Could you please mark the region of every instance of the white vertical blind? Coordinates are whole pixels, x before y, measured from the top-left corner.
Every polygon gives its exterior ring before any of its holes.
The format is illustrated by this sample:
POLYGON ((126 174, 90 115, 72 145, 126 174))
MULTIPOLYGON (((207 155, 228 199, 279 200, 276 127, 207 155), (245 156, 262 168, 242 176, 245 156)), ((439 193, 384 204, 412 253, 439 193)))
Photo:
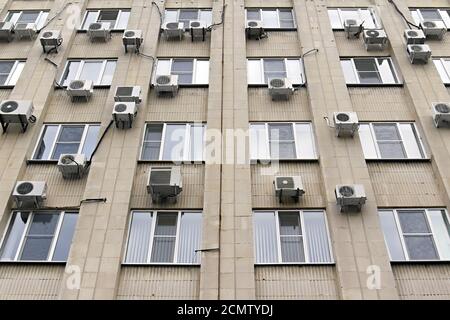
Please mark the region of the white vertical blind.
POLYGON ((181 219, 180 232, 178 242, 179 243, 178 250, 178 263, 187 263, 191 264, 200 263, 200 252, 194 251, 200 248, 202 233, 202 214, 199 212, 185 212, 181 214, 181 219))
POLYGON ((147 212, 133 211, 132 216, 128 242, 127 253, 125 261, 127 263, 146 263, 149 249, 150 237, 152 223, 153 213, 151 212, 147 212))
POLYGON ((5 261, 13 261, 17 252, 19 248, 21 238, 22 238, 29 215, 28 213, 14 212, 5 238, 2 247, 0 251, 0 260, 5 261))
POLYGON ((445 210, 435 209, 437 210, 429 210, 428 212, 433 231, 434 235, 434 239, 439 251, 440 259, 443 260, 450 260, 450 225, 445 210))
POLYGON ((423 158, 423 154, 421 148, 419 144, 418 137, 416 134, 414 124, 410 123, 400 123, 399 128, 401 132, 403 144, 405 150, 408 158, 423 158))
POLYGON ((314 137, 313 131, 311 123, 295 123, 295 131, 297 143, 298 157, 300 159, 316 159, 317 157, 315 146, 314 137))
POLYGON ((254 212, 254 235, 255 257, 256 263, 274 263, 278 262, 278 242, 276 229, 275 212, 254 212))
POLYGON ((310 262, 313 263, 324 263, 332 261, 329 242, 328 237, 328 233, 326 225, 326 219, 325 215, 323 211, 304 211, 303 214, 304 222, 304 226, 310 262))

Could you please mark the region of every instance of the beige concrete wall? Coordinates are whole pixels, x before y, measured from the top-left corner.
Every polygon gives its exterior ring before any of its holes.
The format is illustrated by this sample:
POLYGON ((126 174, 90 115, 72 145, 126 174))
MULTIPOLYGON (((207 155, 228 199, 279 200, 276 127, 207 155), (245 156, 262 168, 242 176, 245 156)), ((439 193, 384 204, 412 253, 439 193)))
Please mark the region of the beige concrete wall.
POLYGON ((264 38, 258 41, 247 41, 247 57, 300 57, 300 48, 298 45, 298 37, 297 32, 293 31, 286 32, 268 31, 268 38, 264 38))

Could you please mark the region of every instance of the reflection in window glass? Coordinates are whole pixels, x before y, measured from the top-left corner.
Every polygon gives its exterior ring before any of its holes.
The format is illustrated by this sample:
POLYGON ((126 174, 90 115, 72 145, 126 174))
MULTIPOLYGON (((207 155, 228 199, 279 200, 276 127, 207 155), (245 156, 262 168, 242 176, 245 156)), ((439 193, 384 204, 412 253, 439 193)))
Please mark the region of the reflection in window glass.
POLYGON ((66 213, 63 220, 58 239, 54 252, 52 260, 55 261, 67 261, 67 260, 76 226, 78 214, 74 213, 66 213))
POLYGON ((12 261, 14 260, 20 244, 21 239, 27 223, 29 216, 27 212, 22 213, 18 212, 14 212, 6 235, 5 240, 0 251, 0 261, 12 261))
POLYGON ((178 125, 174 124, 171 124, 166 126, 163 155, 163 160, 181 161, 184 157, 185 147, 186 139, 185 141, 186 129, 186 125, 182 124, 178 125))
POLYGON ((38 160, 44 160, 49 158, 51 150, 52 150, 53 146, 59 126, 57 125, 46 125, 43 131, 41 140, 39 144, 34 158, 38 160))

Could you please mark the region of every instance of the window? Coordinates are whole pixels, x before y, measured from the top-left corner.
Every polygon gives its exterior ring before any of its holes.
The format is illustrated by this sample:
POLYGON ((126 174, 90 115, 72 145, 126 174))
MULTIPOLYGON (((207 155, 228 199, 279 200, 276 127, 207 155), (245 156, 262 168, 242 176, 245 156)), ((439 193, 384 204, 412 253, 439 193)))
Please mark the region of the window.
POLYGON ((360 123, 359 134, 363 149, 364 154, 366 159, 394 159, 398 160, 403 159, 425 159, 426 155, 416 128, 414 123, 383 123, 360 123))
POLYGON ((109 86, 111 85, 117 62, 116 60, 69 60, 66 64, 61 81, 60 82, 64 86, 68 86, 72 80, 93 80, 94 85, 101 86, 109 86))
POLYGON ((163 75, 178 75, 178 83, 181 85, 207 85, 209 81, 209 60, 205 59, 187 59, 158 59, 156 69, 156 76, 163 75))
POLYGON ((4 60, 0 60, 0 86, 14 86, 16 83, 25 65, 25 61, 4 60))
POLYGON ((330 19, 331 25, 333 30, 344 30, 344 21, 348 19, 358 19, 362 21, 364 28, 368 29, 381 28, 381 24, 375 13, 373 9, 369 8, 328 8, 328 14, 330 19))
POLYGON ((446 209, 384 209, 379 211, 380 220, 385 240, 390 256, 391 261, 444 260, 450 260, 450 226, 449 219, 446 209))
POLYGON ((343 70, 346 83, 352 85, 352 84, 361 85, 385 85, 400 84, 399 78, 392 62, 391 58, 382 57, 384 58, 341 58, 341 65, 343 70))
POLYGON ((88 30, 90 24, 95 22, 110 23, 110 30, 124 30, 127 28, 128 22, 130 15, 130 9, 105 9, 103 10, 88 10, 85 15, 81 29, 82 30, 88 30))
POLYGON ((433 61, 444 84, 446 85, 450 85, 450 58, 434 58, 433 61))
POLYGON ((100 125, 96 124, 45 124, 42 131, 37 147, 34 153, 33 160, 58 160, 61 154, 85 154, 89 160, 96 145, 100 128, 100 125))
POLYGON ((12 213, 8 226, 0 247, 0 261, 41 261, 64 262, 67 260, 78 216, 77 212, 41 211, 43 212, 17 212, 12 213))
POLYGON ((48 11, 28 10, 26 11, 8 11, 7 15, 4 21, 7 22, 12 22, 13 24, 22 23, 35 23, 38 30, 42 29, 44 26, 48 17, 49 13, 48 11))
POLYGON ((123 263, 130 264, 200 264, 200 255, 196 252, 200 247, 201 242, 202 212, 191 212, 133 211, 131 215, 125 261, 123 263))
POLYGON ((165 22, 181 22, 184 24, 184 28, 188 30, 190 21, 195 20, 199 20, 205 22, 208 27, 212 24, 212 13, 211 9, 166 9, 164 19, 165 22))
POLYGON ((305 78, 303 70, 303 65, 301 59, 289 58, 266 58, 262 59, 247 59, 247 79, 249 85, 264 85, 268 83, 268 79, 279 77, 288 78, 295 85, 303 85, 305 82, 305 78))
POLYGON ((425 8, 413 8, 415 9, 410 9, 411 14, 414 21, 417 25, 424 20, 434 20, 443 21, 448 30, 449 28, 450 30, 450 9, 425 8))
POLYGON ((162 123, 149 123, 146 126, 141 156, 141 160, 182 161, 190 161, 199 162, 203 161, 204 155, 204 145, 206 124, 162 123))
POLYGON ((254 230, 254 238, 255 264, 294 263, 308 263, 312 264, 321 263, 333 263, 325 212, 321 210, 313 210, 291 211, 284 210, 282 211, 255 211, 253 216, 254 230))
POLYGON ((292 9, 288 8, 282 9, 266 9, 250 8, 246 8, 246 16, 247 20, 258 20, 262 21, 263 27, 267 29, 295 29, 296 27, 293 13, 292 9))
POLYGON ((252 160, 284 160, 307 159, 317 159, 314 138, 311 123, 252 123, 250 126, 250 156, 252 160))

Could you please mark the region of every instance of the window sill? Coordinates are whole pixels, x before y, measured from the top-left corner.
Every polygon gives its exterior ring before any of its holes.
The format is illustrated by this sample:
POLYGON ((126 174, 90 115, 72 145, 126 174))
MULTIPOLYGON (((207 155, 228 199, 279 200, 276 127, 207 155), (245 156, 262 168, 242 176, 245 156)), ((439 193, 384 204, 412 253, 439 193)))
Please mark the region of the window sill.
POLYGON ((200 264, 190 264, 184 263, 186 264, 178 263, 128 263, 122 262, 122 264, 121 265, 125 267, 129 266, 134 267, 199 267, 202 265, 200 264))
POLYGON ((422 158, 420 159, 366 159, 366 162, 431 162, 431 158, 422 158))
POLYGON ((56 261, 1 261, 0 259, 0 265, 5 265, 9 264, 14 265, 66 265, 67 263, 68 262, 56 261))
POLYGON ((2 85, 1 87, 0 85, 0 90, 3 89, 13 89, 14 87, 14 85, 2 85))
MULTIPOLYGON (((264 83, 265 84, 248 84, 248 88, 266 88, 266 89, 268 88, 268 84, 264 83)), ((302 83, 304 84, 293 84, 294 89, 295 88, 299 88, 306 87, 306 83, 302 83)))
POLYGON ((250 164, 261 164, 265 165, 269 164, 273 162, 276 163, 282 163, 301 162, 319 162, 319 158, 313 158, 311 159, 252 159, 250 160, 250 164))
POLYGON ((397 83, 395 84, 346 84, 347 87, 404 87, 404 83, 397 83))
POLYGON ((255 263, 254 266, 257 267, 273 266, 274 267, 293 266, 300 266, 298 267, 307 266, 334 266, 336 265, 335 262, 312 263, 301 262, 295 263, 287 263, 281 262, 283 263, 255 263))
POLYGON ((437 265, 442 264, 446 264, 450 265, 450 260, 400 260, 396 260, 394 261, 390 261, 391 265, 405 265, 410 264, 414 265, 415 264, 419 265, 424 264, 434 265, 435 264, 437 265))
POLYGON ((297 28, 296 27, 292 28, 264 28, 263 26, 264 31, 267 32, 276 32, 280 31, 285 32, 292 32, 297 31, 297 28))
MULTIPOLYGON (((111 31, 111 33, 122 33, 126 30, 124 29, 113 29, 109 31, 111 31)), ((88 30, 86 29, 79 29, 75 32, 82 34, 80 33, 87 33, 88 30)))
POLYGON ((161 160, 142 160, 142 159, 137 161, 139 165, 140 164, 149 164, 153 163, 158 164, 179 165, 204 165, 205 163, 205 161, 181 161, 161 160))
MULTIPOLYGON (((93 87, 94 91, 96 89, 110 89, 111 87, 111 85, 94 85, 93 87)), ((67 86, 60 86, 54 85, 54 89, 57 90, 66 90, 67 88, 67 86)))
MULTIPOLYGON (((44 160, 28 159, 27 161, 26 159, 26 164, 29 165, 47 165, 49 164, 54 165, 58 164, 59 161, 57 160, 44 160)), ((86 163, 86 164, 90 164, 92 162, 87 160, 86 163)))
MULTIPOLYGON (((209 84, 180 84, 178 85, 179 89, 200 88, 208 88, 209 86, 209 84)), ((152 87, 154 88, 155 86, 156 85, 152 83, 152 87)))

